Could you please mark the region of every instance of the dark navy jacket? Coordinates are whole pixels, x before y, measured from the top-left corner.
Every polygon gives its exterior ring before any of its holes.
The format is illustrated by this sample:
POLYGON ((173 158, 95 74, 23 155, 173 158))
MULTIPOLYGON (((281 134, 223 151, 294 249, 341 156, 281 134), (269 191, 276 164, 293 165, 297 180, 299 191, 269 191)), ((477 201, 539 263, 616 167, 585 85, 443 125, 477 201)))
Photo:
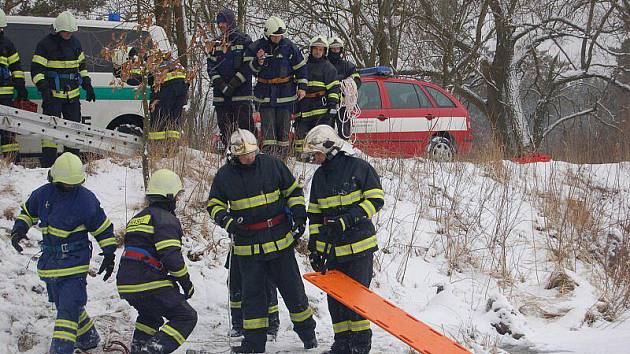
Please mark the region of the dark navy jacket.
POLYGON ((43 237, 43 251, 37 265, 39 277, 45 280, 55 278, 79 276, 85 276, 88 271, 92 250, 87 234, 88 231, 95 237, 104 253, 113 253, 116 248, 116 240, 113 233, 113 226, 101 207, 99 201, 93 193, 83 186, 79 186, 69 191, 65 191, 49 182, 35 190, 21 206, 21 212, 14 225, 13 230, 25 233, 34 225, 39 224, 43 237), (64 252, 61 248, 68 248, 70 252, 64 252))

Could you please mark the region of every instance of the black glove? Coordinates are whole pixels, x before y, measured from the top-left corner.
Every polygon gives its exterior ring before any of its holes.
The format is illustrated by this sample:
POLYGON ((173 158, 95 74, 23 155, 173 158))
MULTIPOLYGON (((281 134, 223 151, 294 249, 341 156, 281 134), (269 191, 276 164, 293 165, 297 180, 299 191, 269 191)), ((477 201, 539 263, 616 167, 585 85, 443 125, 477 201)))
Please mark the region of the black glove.
POLYGON ((325 260, 322 254, 319 253, 314 251, 311 251, 309 255, 309 260, 312 267, 314 271, 319 272, 323 271, 324 269, 325 264, 325 260))
POLYGON ((20 253, 24 250, 23 249, 19 244, 20 240, 24 239, 28 239, 25 233, 16 231, 11 234, 11 242, 16 251, 20 253))
POLYGON ((91 102, 95 102, 96 100, 96 98, 94 90, 91 84, 86 84, 85 83, 84 88, 86 92, 86 101, 91 102))
POLYGON ((223 92, 227 85, 223 79, 221 78, 219 78, 213 81, 213 86, 214 86, 221 92, 223 92))
POLYGON ((227 226, 224 227, 229 234, 236 234, 240 230, 238 226, 239 224, 236 218, 234 218, 228 214, 226 214, 223 218, 221 223, 227 226), (232 219, 230 223, 229 220, 232 219))
POLYGON ((340 235, 351 226, 350 221, 351 218, 348 215, 344 214, 339 216, 333 217, 325 217, 323 223, 333 235, 340 235))
POLYGON ((52 93, 47 81, 46 80, 42 80, 37 83, 37 88, 41 95, 44 102, 49 101, 52 99, 52 93))
POLYGON ((190 280, 188 276, 183 278, 178 278, 177 281, 183 290, 185 299, 189 299, 193 296, 195 289, 194 291, 194 286, 190 280))
POLYGON ((112 275, 114 268, 115 259, 115 255, 112 253, 100 253, 99 255, 105 256, 104 257, 98 272, 99 275, 104 272, 105 272, 105 274, 102 281, 106 281, 112 275))
POLYGON ((27 100, 28 98, 28 92, 25 87, 25 86, 20 85, 22 86, 16 86, 15 88, 17 92, 16 100, 27 100))
POLYGON ((306 222, 305 218, 295 218, 293 221, 292 233, 295 240, 299 238, 304 234, 306 226, 306 222))

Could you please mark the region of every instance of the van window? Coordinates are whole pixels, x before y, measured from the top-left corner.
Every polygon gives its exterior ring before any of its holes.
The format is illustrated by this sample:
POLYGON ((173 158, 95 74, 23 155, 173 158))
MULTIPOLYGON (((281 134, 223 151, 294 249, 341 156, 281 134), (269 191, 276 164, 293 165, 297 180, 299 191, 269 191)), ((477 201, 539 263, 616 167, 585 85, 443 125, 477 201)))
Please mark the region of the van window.
POLYGON ((414 88, 414 84, 403 83, 393 82, 385 82, 385 87, 387 90, 389 96, 391 108, 394 109, 416 109, 421 107, 418 96, 414 88))
POLYGON ((30 71, 32 59, 37 44, 43 37, 52 32, 52 25, 9 23, 4 31, 6 35, 15 45, 20 57, 22 68, 25 71, 30 71))
MULTIPOLYGON (((105 72, 110 73, 113 71, 112 64, 103 58, 101 53, 103 46, 109 46, 120 37, 123 32, 127 32, 126 43, 130 43, 134 44, 138 42, 139 32, 133 30, 85 27, 80 27, 78 32, 74 34, 80 41, 86 57, 86 64, 88 72, 105 72)), ((15 45, 20 57, 23 71, 30 71, 31 63, 37 44, 47 35, 53 31, 52 25, 34 24, 9 23, 5 30, 5 34, 15 45)))
POLYGON ((432 87, 427 86, 423 87, 426 89, 428 93, 432 96, 438 107, 456 107, 456 105, 452 102, 450 98, 438 90, 432 87))
POLYGON ((359 90, 358 104, 361 110, 370 109, 378 109, 382 108, 382 104, 381 99, 379 87, 377 82, 363 82, 359 90))

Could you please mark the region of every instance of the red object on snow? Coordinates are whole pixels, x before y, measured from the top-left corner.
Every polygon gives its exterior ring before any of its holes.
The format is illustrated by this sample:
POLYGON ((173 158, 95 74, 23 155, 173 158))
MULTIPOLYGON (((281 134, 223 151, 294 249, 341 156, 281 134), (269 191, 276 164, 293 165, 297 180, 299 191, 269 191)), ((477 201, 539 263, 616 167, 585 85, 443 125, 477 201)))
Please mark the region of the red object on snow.
POLYGON ((533 163, 542 162, 547 162, 551 161, 551 156, 546 154, 538 153, 532 153, 523 156, 512 158, 512 161, 521 164, 533 163))
POLYGON ((24 110, 37 113, 37 108, 38 108, 37 104, 31 101, 27 100, 15 100, 17 101, 13 101, 13 107, 24 110))

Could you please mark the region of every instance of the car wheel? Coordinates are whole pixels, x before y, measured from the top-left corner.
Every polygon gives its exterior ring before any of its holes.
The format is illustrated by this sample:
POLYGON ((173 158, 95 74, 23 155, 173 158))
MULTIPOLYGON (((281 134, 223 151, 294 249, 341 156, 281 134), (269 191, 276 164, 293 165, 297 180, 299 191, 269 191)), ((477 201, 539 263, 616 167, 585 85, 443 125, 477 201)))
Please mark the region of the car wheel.
POLYGON ((430 141, 427 149, 429 158, 433 160, 440 161, 452 161, 454 157, 456 152, 453 144, 448 138, 440 136, 433 136, 430 141))

